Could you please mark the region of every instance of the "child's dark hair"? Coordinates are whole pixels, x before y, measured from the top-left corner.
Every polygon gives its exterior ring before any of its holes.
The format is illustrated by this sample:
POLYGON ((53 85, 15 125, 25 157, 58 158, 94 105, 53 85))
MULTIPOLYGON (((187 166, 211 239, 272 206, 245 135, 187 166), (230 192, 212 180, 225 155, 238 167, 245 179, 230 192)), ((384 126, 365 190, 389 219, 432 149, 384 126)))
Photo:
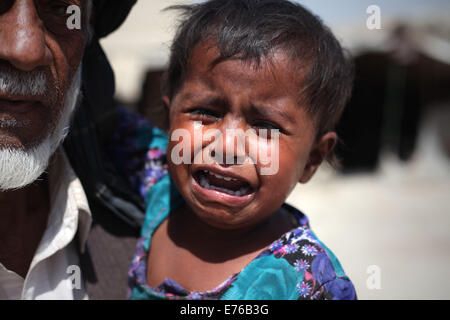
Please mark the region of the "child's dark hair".
POLYGON ((198 4, 174 6, 167 9, 183 10, 183 18, 171 48, 171 54, 168 68, 163 85, 163 94, 172 98, 180 88, 187 72, 190 56, 195 46, 200 42, 206 40, 213 40, 219 49, 221 54, 216 63, 232 58, 259 62, 278 49, 282 49, 294 60, 298 61, 299 69, 292 72, 299 72, 301 68, 306 71, 307 75, 302 86, 299 90, 299 98, 316 121, 317 136, 320 137, 323 133, 334 130, 351 95, 353 80, 353 66, 331 31, 315 16, 303 7, 285 0, 213 0, 198 4))

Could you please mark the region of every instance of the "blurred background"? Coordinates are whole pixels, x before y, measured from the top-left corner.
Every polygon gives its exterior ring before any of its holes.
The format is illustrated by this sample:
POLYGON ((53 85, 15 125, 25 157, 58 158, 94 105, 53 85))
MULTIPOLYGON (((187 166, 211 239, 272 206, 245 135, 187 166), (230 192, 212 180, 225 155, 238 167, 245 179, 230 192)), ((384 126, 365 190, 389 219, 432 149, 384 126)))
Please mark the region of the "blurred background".
MULTIPOLYGON (((385 1, 347 0, 305 0, 300 2, 322 18, 355 59, 356 73, 354 95, 346 110, 338 130, 343 143, 337 152, 342 160, 342 169, 336 170, 324 165, 310 183, 298 186, 287 201, 308 214, 313 229, 338 257, 347 273, 354 282, 360 299, 450 299, 450 18, 450 0, 409 0, 385 1), (376 25, 376 11, 366 10, 372 5, 377 5, 380 25, 376 25)), ((159 80, 168 60, 169 48, 176 26, 177 18, 174 13, 161 11, 167 6, 195 1, 140 0, 121 29, 101 42, 115 70, 117 87, 116 98, 125 106, 141 113, 162 128, 167 125, 160 103, 159 80)))

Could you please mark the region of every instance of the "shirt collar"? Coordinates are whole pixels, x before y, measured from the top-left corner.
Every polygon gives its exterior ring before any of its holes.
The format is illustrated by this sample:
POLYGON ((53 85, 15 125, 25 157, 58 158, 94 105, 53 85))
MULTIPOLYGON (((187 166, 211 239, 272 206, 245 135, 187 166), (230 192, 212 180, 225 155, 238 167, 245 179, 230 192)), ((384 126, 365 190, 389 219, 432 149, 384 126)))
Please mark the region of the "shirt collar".
POLYGON ((74 215, 78 222, 77 228, 79 249, 83 253, 85 249, 92 222, 92 217, 87 198, 82 185, 71 166, 66 154, 62 148, 59 148, 56 152, 49 167, 49 176, 50 194, 52 206, 58 202, 58 197, 64 196, 67 200, 64 221, 68 220, 68 215, 74 215))

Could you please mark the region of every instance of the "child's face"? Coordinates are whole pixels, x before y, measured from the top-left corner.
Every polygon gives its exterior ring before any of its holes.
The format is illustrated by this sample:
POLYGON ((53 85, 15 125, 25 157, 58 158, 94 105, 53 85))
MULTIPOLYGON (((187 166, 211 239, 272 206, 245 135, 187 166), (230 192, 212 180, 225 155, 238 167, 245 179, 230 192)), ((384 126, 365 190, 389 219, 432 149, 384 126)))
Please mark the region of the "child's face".
POLYGON ((334 145, 336 138, 335 133, 328 133, 317 140, 313 120, 303 107, 298 105, 298 94, 303 75, 298 73, 286 55, 281 50, 269 59, 263 59, 258 67, 251 63, 236 59, 226 60, 211 68, 213 62, 219 55, 218 49, 207 42, 201 42, 193 51, 188 71, 181 87, 171 101, 165 96, 164 101, 170 109, 170 136, 182 129, 191 135, 180 142, 177 138, 169 143, 168 153, 169 167, 172 179, 189 206, 201 220, 216 228, 225 229, 237 229, 255 226, 267 219, 280 207, 298 182, 306 183, 334 145), (235 147, 234 137, 229 133, 239 129, 243 130, 280 129, 278 147, 270 143, 274 136, 252 140, 242 149, 235 147), (239 164, 221 164, 214 160, 218 140, 208 139, 196 144, 194 137, 194 130, 197 135, 212 129, 221 131, 224 152, 234 152, 239 164), (271 156, 278 152, 278 169, 274 174, 262 175, 260 170, 268 165, 250 154, 249 147, 256 144, 271 156), (189 163, 176 164, 172 152, 179 155, 180 143, 186 148, 181 154, 189 163), (190 155, 184 154, 186 150, 190 150, 190 155))

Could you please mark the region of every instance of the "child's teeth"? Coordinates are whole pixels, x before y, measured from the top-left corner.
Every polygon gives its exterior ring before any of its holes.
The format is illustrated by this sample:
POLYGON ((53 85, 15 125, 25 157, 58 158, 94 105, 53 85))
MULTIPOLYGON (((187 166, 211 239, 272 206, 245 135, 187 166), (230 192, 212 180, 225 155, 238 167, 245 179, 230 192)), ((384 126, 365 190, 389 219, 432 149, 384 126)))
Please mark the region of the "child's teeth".
POLYGON ((211 172, 209 173, 219 179, 223 179, 224 177, 218 174, 212 173, 211 172))
POLYGON ((214 173, 207 170, 204 170, 204 172, 214 176, 218 179, 222 179, 226 181, 232 181, 230 180, 236 181, 238 180, 230 177, 226 177, 219 174, 214 173))
POLYGON ((235 193, 236 196, 244 196, 248 191, 248 187, 243 187, 241 188, 237 191, 235 193))
POLYGON ((210 189, 210 186, 208 182, 206 177, 204 176, 202 176, 200 180, 200 184, 203 188, 210 189))

